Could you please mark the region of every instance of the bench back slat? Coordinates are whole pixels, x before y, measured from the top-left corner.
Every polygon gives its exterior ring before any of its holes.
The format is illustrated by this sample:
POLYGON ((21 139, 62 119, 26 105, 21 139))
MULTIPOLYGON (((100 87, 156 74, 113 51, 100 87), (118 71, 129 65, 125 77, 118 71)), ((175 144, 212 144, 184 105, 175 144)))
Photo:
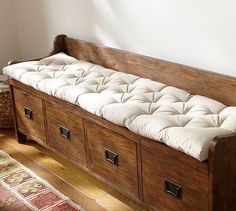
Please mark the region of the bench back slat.
POLYGON ((159 59, 137 54, 104 46, 68 37, 65 37, 64 43, 66 52, 67 54, 76 58, 98 64, 111 69, 136 75, 144 78, 148 78, 165 84, 183 89, 193 94, 203 95, 221 102, 229 106, 236 105, 236 77, 229 76, 199 69, 175 63, 166 61, 159 59))

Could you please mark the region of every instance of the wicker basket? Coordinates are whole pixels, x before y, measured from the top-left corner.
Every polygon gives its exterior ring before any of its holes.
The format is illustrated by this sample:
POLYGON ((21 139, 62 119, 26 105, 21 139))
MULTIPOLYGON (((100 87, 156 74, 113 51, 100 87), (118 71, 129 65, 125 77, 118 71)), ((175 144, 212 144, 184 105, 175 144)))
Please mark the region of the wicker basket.
POLYGON ((0 77, 0 128, 13 128, 13 120, 12 109, 10 95, 9 89, 7 84, 6 86, 6 81, 2 80, 2 77, 0 77))

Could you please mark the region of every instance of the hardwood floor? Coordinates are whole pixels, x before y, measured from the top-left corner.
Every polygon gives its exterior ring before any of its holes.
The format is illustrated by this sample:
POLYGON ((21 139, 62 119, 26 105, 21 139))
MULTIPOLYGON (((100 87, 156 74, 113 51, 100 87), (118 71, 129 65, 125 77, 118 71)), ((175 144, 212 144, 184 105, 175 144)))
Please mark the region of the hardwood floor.
POLYGON ((29 141, 25 144, 20 144, 16 141, 13 130, 0 130, 0 149, 11 155, 14 158, 33 171, 39 176, 47 181, 57 189, 87 210, 91 211, 95 210, 98 211, 102 210, 117 211, 129 211, 133 210, 142 211, 148 210, 143 207, 125 196, 124 196, 78 167, 70 163, 64 159, 33 141, 29 141))

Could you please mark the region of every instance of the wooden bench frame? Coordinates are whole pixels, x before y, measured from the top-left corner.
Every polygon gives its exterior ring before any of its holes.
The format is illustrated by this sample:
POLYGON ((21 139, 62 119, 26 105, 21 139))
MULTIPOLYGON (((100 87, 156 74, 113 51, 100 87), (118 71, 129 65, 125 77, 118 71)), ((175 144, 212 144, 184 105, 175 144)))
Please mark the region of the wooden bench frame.
MULTIPOLYGON (((40 92, 13 79, 9 78, 13 104, 16 136, 19 142, 25 142, 29 137, 48 148, 55 151, 48 143, 48 135, 46 104, 49 103, 62 106, 66 110, 70 111, 82 118, 83 124, 86 159, 86 165, 81 165, 72 161, 103 181, 109 184, 121 192, 127 195, 151 209, 172 210, 180 209, 185 210, 190 209, 186 202, 181 201, 181 196, 177 199, 166 196, 159 198, 159 191, 147 189, 145 182, 152 181, 153 171, 148 175, 148 168, 156 170, 157 166, 162 162, 166 165, 168 163, 172 165, 169 168, 171 172, 184 172, 188 169, 194 169, 194 173, 190 175, 193 181, 203 180, 202 186, 206 186, 204 192, 206 198, 204 208, 206 210, 236 210, 236 134, 228 136, 220 136, 211 141, 209 151, 209 159, 205 162, 200 162, 182 153, 155 141, 140 136, 126 129, 101 118, 93 115, 76 106, 40 92), (128 192, 108 178, 105 178, 98 173, 93 171, 90 166, 90 156, 91 150, 89 150, 87 128, 91 121, 105 128, 115 134, 119 134, 135 143, 137 148, 137 195, 128 192), (28 131, 21 129, 17 113, 17 102, 15 102, 15 89, 18 89, 42 100, 43 116, 45 127, 46 140, 45 142, 31 135, 28 131), (146 149, 156 162, 144 161, 149 157, 148 153, 144 154, 146 149), (165 205, 158 206, 155 202, 155 198, 165 205), (201 178, 196 178, 199 172, 201 178)), ((236 105, 236 78, 211 72, 205 71, 190 67, 120 50, 115 49, 68 37, 65 35, 59 35, 55 38, 53 50, 48 56, 61 52, 65 53, 76 58, 98 64, 105 67, 151 79, 186 90, 193 94, 197 94, 204 95, 222 102, 228 105, 236 105)), ((192 210, 198 210, 198 205, 193 204, 192 210)), ((9 65, 17 63, 22 61, 10 61, 9 65)), ((183 187, 183 192, 180 194, 184 197, 185 191, 183 187)), ((184 186, 185 178, 180 185, 184 186)), ((201 189, 198 194, 201 200, 201 189)), ((179 181, 174 180, 178 185, 179 181)), ((191 197, 191 193, 187 197, 191 197)))

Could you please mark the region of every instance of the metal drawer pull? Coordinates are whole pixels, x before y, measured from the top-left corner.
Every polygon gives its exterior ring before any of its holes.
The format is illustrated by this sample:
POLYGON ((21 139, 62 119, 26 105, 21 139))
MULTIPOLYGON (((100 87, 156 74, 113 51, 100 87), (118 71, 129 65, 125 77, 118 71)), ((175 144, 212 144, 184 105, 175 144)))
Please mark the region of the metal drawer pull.
POLYGON ((115 153, 107 149, 104 149, 105 159, 107 161, 113 164, 114 165, 118 166, 118 155, 115 153))
POLYGON ((62 126, 60 126, 60 135, 65 138, 68 139, 70 138, 70 130, 62 126))
POLYGON ((24 110, 25 116, 30 119, 33 119, 33 113, 31 109, 25 107, 24 110))
POLYGON ((166 192, 171 195, 175 197, 176 198, 177 198, 181 199, 182 195, 182 187, 166 179, 164 181, 164 188, 165 192, 166 192))

